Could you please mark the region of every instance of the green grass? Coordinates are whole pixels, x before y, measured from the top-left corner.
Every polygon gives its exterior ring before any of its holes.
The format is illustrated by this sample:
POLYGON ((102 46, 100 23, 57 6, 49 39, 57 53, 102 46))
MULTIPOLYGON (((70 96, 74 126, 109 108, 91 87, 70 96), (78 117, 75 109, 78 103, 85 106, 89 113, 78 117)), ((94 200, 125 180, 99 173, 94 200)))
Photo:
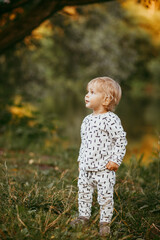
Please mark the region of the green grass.
MULTIPOLYGON (((99 207, 96 200, 96 192, 94 196, 92 215, 89 226, 75 229, 70 228, 69 223, 71 219, 77 216, 77 178, 78 174, 76 158, 79 150, 72 148, 65 151, 63 150, 59 153, 55 153, 49 156, 31 152, 5 151, 1 150, 0 181, 0 239, 32 240, 65 239, 73 240, 78 239, 101 239, 98 235, 99 211, 99 207)), ((141 159, 132 158, 128 164, 122 164, 117 174, 117 179, 114 198, 115 202, 115 208, 111 228, 112 234, 109 239, 116 240, 133 239, 137 240, 148 239, 160 240, 160 224, 159 220, 160 208, 159 177, 159 160, 157 154, 150 165, 146 166, 141 164, 141 159)))

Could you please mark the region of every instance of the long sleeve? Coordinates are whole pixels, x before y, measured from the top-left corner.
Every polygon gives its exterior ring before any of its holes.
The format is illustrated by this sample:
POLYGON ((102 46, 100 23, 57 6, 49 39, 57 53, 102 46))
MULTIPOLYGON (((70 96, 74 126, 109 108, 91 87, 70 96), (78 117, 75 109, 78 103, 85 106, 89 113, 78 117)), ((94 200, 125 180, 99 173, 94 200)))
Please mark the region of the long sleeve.
POLYGON ((127 139, 126 138, 126 133, 123 128, 121 124, 121 122, 117 115, 113 115, 112 117, 107 119, 104 128, 106 132, 107 132, 110 139, 112 143, 111 146, 111 156, 110 161, 112 161, 120 165, 126 152, 127 139))
POLYGON ((81 160, 81 163, 84 157, 84 153, 85 149, 83 148, 85 148, 84 144, 85 138, 84 125, 85 127, 85 119, 84 119, 81 126, 81 132, 80 130, 81 134, 81 143, 80 147, 79 154, 77 161, 80 162, 81 160))
POLYGON ((106 165, 110 160, 120 165, 122 161, 126 151, 127 140, 126 139, 126 134, 122 127, 121 122, 118 116, 112 112, 108 112, 104 114, 95 115, 95 116, 91 114, 86 117, 83 121, 81 127, 81 144, 77 161, 80 162, 80 168, 89 171, 97 171, 106 169, 106 165))
POLYGON ((83 142, 81 142, 80 150, 79 151, 79 155, 77 160, 78 162, 82 161, 83 157, 84 149, 83 142))

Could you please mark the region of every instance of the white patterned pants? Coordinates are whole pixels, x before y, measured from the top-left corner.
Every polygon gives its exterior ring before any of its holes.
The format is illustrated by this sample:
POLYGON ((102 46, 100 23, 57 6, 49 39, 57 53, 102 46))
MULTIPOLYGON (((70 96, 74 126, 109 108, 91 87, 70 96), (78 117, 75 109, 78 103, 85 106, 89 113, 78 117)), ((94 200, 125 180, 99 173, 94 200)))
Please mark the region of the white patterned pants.
POLYGON ((93 194, 95 188, 97 188, 98 197, 97 199, 100 206, 100 222, 111 222, 111 220, 113 213, 113 206, 114 202, 113 199, 113 195, 115 180, 115 172, 107 169, 106 170, 98 171, 97 172, 80 170, 78 182, 79 193, 78 191, 79 216, 83 216, 89 218, 91 215, 92 198, 93 194))

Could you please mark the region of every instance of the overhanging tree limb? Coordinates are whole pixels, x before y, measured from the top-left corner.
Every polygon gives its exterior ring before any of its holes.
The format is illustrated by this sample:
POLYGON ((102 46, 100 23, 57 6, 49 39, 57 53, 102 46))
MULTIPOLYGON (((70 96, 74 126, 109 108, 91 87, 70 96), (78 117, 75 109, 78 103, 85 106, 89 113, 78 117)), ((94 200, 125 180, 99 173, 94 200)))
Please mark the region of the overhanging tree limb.
POLYGON ((13 11, 15 8, 19 7, 23 8, 25 4, 26 5, 30 7, 28 8, 24 9, 24 13, 19 16, 18 18, 13 21, 11 21, 7 22, 6 26, 4 26, 0 33, 0 54, 1 54, 14 45, 22 40, 32 32, 32 30, 39 26, 42 22, 64 7, 67 6, 71 6, 87 4, 114 1, 112 0, 99 0, 101 1, 95 0, 48 0, 42 1, 44 0, 31 1, 21 0, 19 1, 14 2, 16 3, 11 3, 7 5, 5 3, 5 6, 1 5, 0 18, 2 17, 4 13, 8 13, 13 11))
POLYGON ((62 6, 69 6, 82 5, 95 3, 99 3, 112 1, 114 0, 99 0, 101 1, 95 0, 62 0, 60 1, 62 6))

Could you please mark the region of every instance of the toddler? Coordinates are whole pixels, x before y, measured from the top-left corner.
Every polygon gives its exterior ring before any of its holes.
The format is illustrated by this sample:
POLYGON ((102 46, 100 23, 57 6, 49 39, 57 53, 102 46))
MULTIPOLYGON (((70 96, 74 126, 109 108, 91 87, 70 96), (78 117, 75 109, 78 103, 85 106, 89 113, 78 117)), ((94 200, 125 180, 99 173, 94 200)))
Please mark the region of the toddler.
POLYGON ((99 77, 89 81, 87 88, 88 92, 85 97, 85 101, 86 107, 92 109, 93 113, 85 117, 81 126, 81 145, 78 158, 79 166, 78 193, 79 217, 71 221, 71 226, 73 227, 79 224, 87 224, 91 214, 92 196, 95 188, 97 188, 98 196, 98 202, 100 206, 100 236, 107 236, 110 232, 110 224, 113 213, 113 195, 115 180, 115 173, 120 165, 125 154, 127 145, 126 134, 121 124, 119 117, 114 113, 113 114, 114 109, 119 102, 121 97, 121 89, 118 83, 109 77, 99 77))

